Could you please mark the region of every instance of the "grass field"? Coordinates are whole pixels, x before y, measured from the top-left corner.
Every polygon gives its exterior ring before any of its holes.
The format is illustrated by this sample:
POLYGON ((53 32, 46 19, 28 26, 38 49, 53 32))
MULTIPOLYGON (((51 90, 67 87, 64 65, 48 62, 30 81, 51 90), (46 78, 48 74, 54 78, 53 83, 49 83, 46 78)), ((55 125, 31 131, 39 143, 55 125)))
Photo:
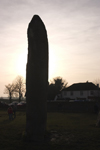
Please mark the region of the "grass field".
POLYGON ((47 131, 46 135, 47 139, 49 136, 50 140, 49 141, 39 145, 34 143, 26 142, 23 139, 24 132, 25 130, 26 120, 26 116, 25 112, 17 112, 17 116, 15 120, 11 121, 8 120, 8 116, 6 111, 0 111, 0 150, 36 150, 34 149, 39 150, 99 150, 100 148, 100 128, 99 128, 95 126, 97 118, 97 115, 93 114, 79 113, 48 113, 47 118, 47 131))

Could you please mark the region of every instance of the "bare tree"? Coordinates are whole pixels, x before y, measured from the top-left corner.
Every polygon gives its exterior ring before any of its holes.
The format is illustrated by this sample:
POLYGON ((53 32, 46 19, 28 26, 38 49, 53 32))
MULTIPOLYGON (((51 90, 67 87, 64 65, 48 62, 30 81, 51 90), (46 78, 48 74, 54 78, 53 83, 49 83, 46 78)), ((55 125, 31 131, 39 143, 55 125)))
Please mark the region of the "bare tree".
POLYGON ((16 88, 14 94, 15 95, 19 97, 19 101, 20 103, 21 99, 25 94, 25 82, 23 77, 21 76, 17 76, 15 80, 14 79, 14 84, 16 88))
POLYGON ((8 96, 11 103, 11 101, 13 96, 16 88, 16 87, 13 83, 11 84, 5 85, 5 87, 4 94, 8 94, 8 96))
POLYGON ((100 84, 100 79, 96 79, 92 82, 97 86, 99 86, 100 84))

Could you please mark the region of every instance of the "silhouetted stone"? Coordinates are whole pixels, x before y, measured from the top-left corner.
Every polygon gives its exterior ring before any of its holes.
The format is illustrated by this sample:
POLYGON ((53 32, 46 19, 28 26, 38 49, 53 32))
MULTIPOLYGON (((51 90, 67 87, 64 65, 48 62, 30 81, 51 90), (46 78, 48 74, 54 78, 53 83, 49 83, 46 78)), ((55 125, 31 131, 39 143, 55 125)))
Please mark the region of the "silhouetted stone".
POLYGON ((98 127, 100 127, 100 111, 98 114, 96 125, 98 127))
POLYGON ((44 139, 44 135, 46 127, 47 109, 47 95, 48 77, 48 43, 47 34, 44 23, 42 21, 38 15, 34 15, 28 27, 28 60, 27 64, 26 83, 26 99, 27 103, 26 118, 26 132, 28 140, 37 141, 41 141, 44 139))

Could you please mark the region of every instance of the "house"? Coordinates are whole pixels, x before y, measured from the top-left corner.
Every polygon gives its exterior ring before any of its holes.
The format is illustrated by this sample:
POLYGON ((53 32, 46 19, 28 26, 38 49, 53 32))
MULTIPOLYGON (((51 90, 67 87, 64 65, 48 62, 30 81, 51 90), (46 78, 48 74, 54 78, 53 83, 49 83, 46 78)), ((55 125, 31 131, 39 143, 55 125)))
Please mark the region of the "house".
POLYGON ((84 83, 77 83, 73 84, 70 86, 66 88, 61 91, 61 95, 62 99, 69 100, 74 100, 78 101, 83 100, 89 101, 96 100, 100 99, 100 89, 98 84, 97 86, 91 82, 86 82, 84 83))

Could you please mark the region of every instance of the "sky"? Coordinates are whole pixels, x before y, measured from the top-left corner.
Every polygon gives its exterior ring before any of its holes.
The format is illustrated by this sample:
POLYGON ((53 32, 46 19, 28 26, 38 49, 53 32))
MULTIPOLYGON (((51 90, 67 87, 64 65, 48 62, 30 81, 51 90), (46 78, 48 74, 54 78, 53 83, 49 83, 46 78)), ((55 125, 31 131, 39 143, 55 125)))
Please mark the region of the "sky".
POLYGON ((28 48, 27 35, 27 31, 28 25, 32 18, 35 14, 39 15, 43 21, 46 27, 48 36, 49 48, 49 81, 51 81, 56 77, 60 76, 70 85, 74 83, 83 82, 87 81, 92 82, 95 80, 100 79, 100 19, 100 0, 52 0, 54 1, 48 0, 5 0, 0 0, 0 97, 7 97, 4 93, 5 85, 12 83, 15 78, 19 75, 26 77, 26 68, 28 48))

